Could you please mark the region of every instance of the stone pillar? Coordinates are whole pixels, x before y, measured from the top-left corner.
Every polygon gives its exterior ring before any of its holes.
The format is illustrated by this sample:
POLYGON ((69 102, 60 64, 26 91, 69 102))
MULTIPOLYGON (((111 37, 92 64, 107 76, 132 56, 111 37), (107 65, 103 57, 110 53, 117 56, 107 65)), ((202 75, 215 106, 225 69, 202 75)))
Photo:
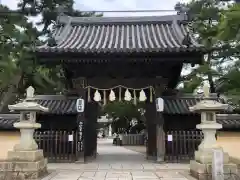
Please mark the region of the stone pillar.
MULTIPOLYGON (((160 111, 156 111, 156 129, 157 151, 157 162, 161 163, 164 162, 165 154, 165 140, 164 123, 164 118, 162 112, 160 111)), ((156 98, 157 98, 161 97, 163 89, 163 87, 161 86, 156 86, 156 98)), ((155 109, 157 110, 157 108, 155 109)))
POLYGON ((109 124, 108 131, 109 129, 108 134, 109 135, 107 136, 112 137, 112 124, 109 124))
POLYGON ((33 136, 35 129, 40 128, 42 124, 30 122, 26 120, 16 123, 14 123, 14 127, 18 129, 20 129, 20 135, 21 133, 20 139, 20 143, 14 146, 14 150, 17 151, 22 151, 20 150, 27 151, 37 150, 38 148, 37 144, 33 137, 33 136))
MULTIPOLYGON (((217 144, 215 135, 217 130, 222 128, 222 125, 217 123, 216 120, 216 112, 218 112, 227 109, 228 105, 226 104, 222 104, 216 101, 210 100, 208 97, 208 92, 205 87, 205 98, 194 106, 189 108, 192 111, 199 112, 201 115, 201 124, 197 124, 196 128, 201 130, 204 134, 204 138, 199 146, 197 151, 195 153, 195 159, 191 161, 190 162, 190 169, 191 175, 198 179, 204 180, 209 178, 212 173, 212 165, 213 153, 215 149, 217 149, 224 150, 219 146, 217 144)), ((234 164, 229 163, 229 156, 227 153, 223 153, 224 173, 236 173, 237 171, 237 166, 234 164)))
POLYGON ((40 123, 36 123, 36 112, 42 111, 46 112, 48 109, 34 102, 34 90, 31 86, 27 90, 27 96, 24 101, 17 104, 8 106, 10 110, 16 111, 20 111, 20 122, 14 123, 14 127, 19 129, 21 137, 20 138, 20 142, 14 146, 14 149, 8 152, 8 159, 4 162, 0 162, 0 180, 2 175, 6 177, 6 172, 8 179, 37 179, 41 176, 47 173, 47 159, 44 158, 43 154, 43 150, 38 149, 37 143, 35 141, 33 136, 34 130, 41 127, 40 123))
POLYGON ((161 112, 157 112, 157 122, 158 120, 156 128, 157 134, 157 162, 162 163, 160 162, 164 162, 165 154, 165 133, 163 128, 164 124, 164 120, 163 116, 161 112))

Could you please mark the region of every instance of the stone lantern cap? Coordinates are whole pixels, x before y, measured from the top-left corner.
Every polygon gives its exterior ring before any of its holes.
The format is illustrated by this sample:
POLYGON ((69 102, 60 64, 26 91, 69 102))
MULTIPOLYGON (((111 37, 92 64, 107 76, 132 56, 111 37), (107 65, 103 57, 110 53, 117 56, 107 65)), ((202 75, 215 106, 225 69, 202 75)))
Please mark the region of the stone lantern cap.
POLYGON ((8 107, 10 110, 21 111, 33 111, 37 112, 40 111, 47 112, 48 110, 48 108, 44 107, 37 103, 32 101, 27 101, 29 100, 33 100, 34 98, 34 88, 31 86, 27 88, 26 93, 27 91, 26 99, 25 101, 12 105, 8 105, 8 107))
POLYGON ((35 102, 31 102, 23 101, 25 102, 21 102, 14 105, 8 105, 8 107, 10 110, 21 111, 40 111, 47 112, 48 110, 48 108, 44 107, 39 104, 35 102))
POLYGON ((215 100, 210 100, 209 97, 209 87, 205 84, 203 88, 204 93, 204 97, 202 101, 199 102, 195 105, 189 108, 189 110, 193 112, 194 111, 216 111, 214 112, 220 111, 227 110, 229 106, 228 104, 223 104, 215 100))
POLYGON ((214 100, 206 100, 207 99, 200 101, 200 102, 193 106, 189 108, 191 112, 192 110, 192 112, 195 111, 220 111, 227 110, 228 108, 228 104, 223 104, 218 102, 214 100))

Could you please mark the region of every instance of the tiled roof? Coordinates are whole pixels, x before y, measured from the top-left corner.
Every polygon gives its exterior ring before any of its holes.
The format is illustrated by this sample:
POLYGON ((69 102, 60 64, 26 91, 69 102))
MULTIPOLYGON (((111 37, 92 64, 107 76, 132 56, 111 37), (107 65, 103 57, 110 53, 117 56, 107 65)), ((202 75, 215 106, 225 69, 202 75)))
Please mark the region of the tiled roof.
POLYGON ((186 16, 180 15, 169 15, 171 16, 147 17, 73 17, 63 16, 59 18, 59 27, 57 27, 53 35, 56 42, 51 45, 48 43, 37 48, 37 52, 63 52, 92 53, 113 53, 120 52, 118 53, 160 52, 186 52, 203 50, 202 46, 196 42, 192 36, 188 32, 186 20, 186 16))
MULTIPOLYGON (((240 128, 240 114, 217 114, 217 122, 221 124, 222 124, 224 129, 236 129, 240 128)), ((14 123, 19 121, 20 115, 18 114, 0 114, 0 130, 11 130, 16 129, 13 126, 14 123)))
MULTIPOLYGON (((199 102, 203 99, 201 96, 185 95, 181 96, 175 96, 163 97, 164 101, 164 112, 168 114, 189 114, 193 112, 190 112, 189 107, 196 105, 199 102)), ((214 95, 211 95, 213 96, 208 99, 216 100, 222 102, 222 100, 216 97, 218 96, 214 95)))
POLYGON ((223 128, 226 129, 240 128, 240 114, 218 114, 216 118, 217 118, 217 122, 223 125, 223 128))
POLYGON ((76 108, 76 102, 77 98, 76 97, 72 97, 70 98, 60 95, 37 95, 36 97, 35 95, 36 101, 36 102, 45 107, 49 108, 49 113, 56 114, 73 114, 77 113, 76 108))
MULTIPOLYGON (((36 97, 36 101, 43 106, 49 108, 49 113, 58 114, 73 114, 77 113, 76 108, 76 101, 77 97, 66 97, 62 95, 37 95, 36 97)), ((193 106, 194 105, 198 102, 202 100, 202 96, 185 95, 181 95, 183 96, 167 96, 163 97, 164 101, 164 112, 168 114, 190 114, 189 107, 193 106)), ((218 98, 217 97, 216 95, 212 95, 209 99, 215 100, 223 102, 223 100, 218 98)))
MULTIPOLYGON (((62 95, 39 95, 35 96, 37 102, 44 106, 49 108, 49 113, 56 114, 76 114, 76 101, 77 97, 66 97, 62 95)), ((163 97, 165 105, 164 110, 165 113, 170 114, 190 114, 189 107, 194 105, 202 99, 200 96, 184 95, 182 96, 177 97, 171 96, 167 97, 163 97)), ((223 124, 224 129, 233 128, 240 128, 240 115, 238 114, 218 114, 217 117, 217 122, 223 124)), ((19 119, 19 114, 0 114, 0 129, 14 129, 13 127, 13 123, 17 122, 19 119)), ((209 99, 217 100, 221 102, 222 100, 217 98, 216 96, 212 95, 209 99)))
POLYGON ((20 115, 18 114, 0 114, 0 130, 11 130, 16 129, 13 126, 14 123, 18 121, 19 121, 20 115))
MULTIPOLYGON (((46 113, 59 114, 75 114, 77 113, 76 108, 76 103, 77 97, 68 97, 61 95, 37 95, 36 97, 35 95, 36 102, 37 102, 43 106, 49 108, 49 112, 46 113)), ((164 101, 164 113, 171 114, 190 114, 193 112, 190 112, 189 107, 193 106, 198 102, 202 100, 201 96, 186 95, 182 95, 180 96, 167 96, 163 97, 164 101)), ((224 103, 223 99, 217 97, 216 95, 212 94, 210 98, 209 99, 215 100, 224 103)))

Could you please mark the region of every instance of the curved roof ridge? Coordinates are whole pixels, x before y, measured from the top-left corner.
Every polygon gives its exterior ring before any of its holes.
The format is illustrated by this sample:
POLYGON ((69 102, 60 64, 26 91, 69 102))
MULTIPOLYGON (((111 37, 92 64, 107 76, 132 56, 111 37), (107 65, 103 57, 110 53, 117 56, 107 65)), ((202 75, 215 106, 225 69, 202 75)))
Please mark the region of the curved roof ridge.
POLYGON ((70 96, 60 95, 37 95, 33 98, 35 98, 35 100, 63 100, 74 99, 75 100, 79 98, 77 97, 70 96))
POLYGON ((70 21, 71 23, 72 24, 106 24, 127 23, 137 23, 142 22, 140 23, 147 22, 163 22, 182 21, 187 21, 187 15, 183 14, 172 15, 156 16, 134 16, 114 17, 100 17, 96 16, 86 17, 82 17, 64 16, 60 16, 58 19, 58 23, 61 24, 68 24, 70 21))
MULTIPOLYGON (((204 95, 203 94, 199 94, 185 93, 182 94, 182 93, 174 95, 162 96, 165 98, 185 98, 183 99, 192 98, 190 99, 194 98, 198 98, 196 99, 203 98, 204 98, 204 95)), ((210 99, 217 98, 218 98, 217 93, 210 93, 209 97, 210 99)))

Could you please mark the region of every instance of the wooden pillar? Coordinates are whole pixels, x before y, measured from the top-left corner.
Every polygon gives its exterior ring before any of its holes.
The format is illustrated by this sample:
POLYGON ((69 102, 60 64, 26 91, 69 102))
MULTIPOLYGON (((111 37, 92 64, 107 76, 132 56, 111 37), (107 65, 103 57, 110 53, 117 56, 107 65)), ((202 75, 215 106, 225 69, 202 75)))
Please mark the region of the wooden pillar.
MULTIPOLYGON (((84 142, 84 132, 85 118, 84 116, 85 112, 79 112, 77 115, 77 138, 76 136, 77 142, 77 152, 76 150, 77 156, 77 162, 84 162, 84 149, 85 151, 84 142)), ((84 99, 85 101, 85 106, 86 104, 86 94, 85 90, 83 86, 82 85, 79 89, 78 87, 77 93, 78 97, 84 99)))
POLYGON ((84 162, 84 121, 85 121, 84 117, 84 113, 78 113, 77 118, 77 124, 78 128, 77 135, 76 140, 77 138, 77 153, 76 151, 77 155, 76 155, 77 157, 77 162, 84 162))
POLYGON ((146 156, 147 154, 147 159, 152 160, 156 160, 157 155, 157 151, 156 130, 156 110, 155 103, 153 102, 146 102, 146 110, 145 115, 146 119, 147 133, 148 142, 147 140, 147 149, 146 156))
MULTIPOLYGON (((161 112, 156 112, 156 131, 157 151, 157 162, 163 162, 165 157, 165 139, 164 124, 164 120, 163 113, 161 112)), ((161 97, 162 91, 162 87, 157 86, 155 90, 156 92, 156 97, 154 98, 158 98, 161 97)))
MULTIPOLYGON (((92 92, 91 90, 89 95, 87 91, 86 94, 86 100, 85 119, 84 133, 85 139, 84 143, 85 151, 84 150, 85 161, 87 161, 87 159, 92 159, 96 158, 97 150, 97 121, 99 108, 99 104, 93 100, 94 94, 93 90, 92 92)), ((88 79, 85 83, 85 85, 89 85, 88 79)))
POLYGON ((98 109, 98 103, 94 101, 92 101, 86 103, 85 119, 84 134, 84 145, 85 149, 84 153, 86 158, 94 158, 96 157, 97 149, 97 127, 98 109))

